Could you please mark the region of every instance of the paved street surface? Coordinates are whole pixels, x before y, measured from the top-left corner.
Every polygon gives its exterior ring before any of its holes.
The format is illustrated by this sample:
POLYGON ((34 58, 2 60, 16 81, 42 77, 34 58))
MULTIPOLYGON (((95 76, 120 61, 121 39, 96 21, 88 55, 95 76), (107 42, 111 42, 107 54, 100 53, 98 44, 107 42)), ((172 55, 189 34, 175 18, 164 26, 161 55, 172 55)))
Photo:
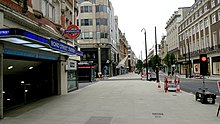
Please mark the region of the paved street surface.
POLYGON ((140 80, 140 76, 136 74, 131 73, 129 74, 113 77, 107 80, 102 80, 78 90, 70 93, 67 95, 51 97, 28 105, 23 108, 17 109, 6 114, 4 119, 0 120, 0 124, 220 124, 220 117, 216 117, 216 115, 218 104, 202 104, 194 100, 194 95, 186 92, 177 93, 173 92, 164 93, 163 89, 158 89, 156 82, 144 81, 140 80))

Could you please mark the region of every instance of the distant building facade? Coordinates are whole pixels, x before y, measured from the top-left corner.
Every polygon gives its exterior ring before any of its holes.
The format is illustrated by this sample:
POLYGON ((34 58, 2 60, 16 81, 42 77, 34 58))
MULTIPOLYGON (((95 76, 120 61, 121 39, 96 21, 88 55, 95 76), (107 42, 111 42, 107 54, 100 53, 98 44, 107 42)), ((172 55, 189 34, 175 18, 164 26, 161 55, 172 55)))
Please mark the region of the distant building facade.
MULTIPOLYGON (((194 4, 190 7, 190 11, 184 18, 180 23, 178 27, 178 32, 180 47, 180 61, 187 61, 185 62, 189 64, 185 68, 190 71, 193 74, 191 75, 195 74, 200 73, 199 62, 199 56, 201 53, 205 53, 208 55, 209 61, 209 66, 208 71, 210 75, 219 75, 220 73, 220 20, 220 0, 196 0, 194 4), (187 57, 185 58, 184 54, 185 55, 186 53, 187 57)), ((181 67, 181 72, 184 72, 184 64, 182 64, 181 67)))
POLYGON ((88 61, 92 62, 94 66, 93 66, 97 76, 98 73, 103 73, 103 70, 106 65, 108 68, 107 74, 110 76, 116 75, 117 71, 116 67, 118 63, 118 58, 119 54, 117 44, 119 44, 118 25, 118 19, 114 14, 114 9, 110 1, 108 0, 78 0, 79 11, 79 15, 77 21, 77 23, 81 30, 81 34, 79 38, 78 39, 81 49, 84 53, 82 60, 85 63, 89 62, 88 61))

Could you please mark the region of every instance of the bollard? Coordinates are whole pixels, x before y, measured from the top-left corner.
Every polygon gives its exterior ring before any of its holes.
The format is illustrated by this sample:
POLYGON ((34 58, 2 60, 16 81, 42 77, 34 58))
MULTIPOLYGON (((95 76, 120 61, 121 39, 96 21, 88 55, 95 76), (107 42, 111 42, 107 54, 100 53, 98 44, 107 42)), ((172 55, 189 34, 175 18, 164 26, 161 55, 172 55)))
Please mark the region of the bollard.
POLYGON ((168 90, 168 81, 166 76, 164 79, 164 89, 166 93, 168 90))
POLYGON ((217 111, 217 117, 218 117, 220 109, 220 103, 217 111))
POLYGON ((176 91, 177 93, 180 92, 180 80, 178 76, 177 79, 175 78, 176 87, 176 91))

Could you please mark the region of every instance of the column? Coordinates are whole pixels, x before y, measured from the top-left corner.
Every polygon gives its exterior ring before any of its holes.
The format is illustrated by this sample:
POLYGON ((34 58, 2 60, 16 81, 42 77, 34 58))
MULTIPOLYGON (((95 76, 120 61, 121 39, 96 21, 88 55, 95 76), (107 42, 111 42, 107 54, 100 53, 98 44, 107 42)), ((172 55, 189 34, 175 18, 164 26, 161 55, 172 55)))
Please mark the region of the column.
POLYGON ((61 58, 57 65, 58 75, 58 94, 61 95, 67 94, 68 90, 67 92, 67 70, 66 72, 67 61, 64 56, 61 56, 61 58))
POLYGON ((0 119, 4 118, 3 117, 3 46, 4 45, 0 44, 0 119))
MULTIPOLYGON (((3 117, 3 46, 4 45, 0 44, 0 119, 4 118, 3 117)), ((4 18, 4 15, 3 10, 0 9, 0 28, 4 27, 3 26, 4 20, 3 22, 4 18)))
POLYGON ((98 51, 98 70, 100 74, 101 72, 101 48, 99 46, 98 51))
POLYGON ((214 75, 213 74, 213 67, 212 69, 213 65, 212 58, 210 55, 209 60, 209 64, 210 72, 210 76, 214 75))

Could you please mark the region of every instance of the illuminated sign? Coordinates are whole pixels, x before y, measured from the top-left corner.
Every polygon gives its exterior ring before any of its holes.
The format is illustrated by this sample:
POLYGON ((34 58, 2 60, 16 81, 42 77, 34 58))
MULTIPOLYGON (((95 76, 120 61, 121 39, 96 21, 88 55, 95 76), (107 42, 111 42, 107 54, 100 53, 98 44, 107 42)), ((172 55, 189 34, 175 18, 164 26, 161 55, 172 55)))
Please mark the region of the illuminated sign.
POLYGON ((76 53, 76 52, 75 48, 70 46, 58 41, 59 40, 51 39, 50 42, 50 46, 55 49, 61 51, 69 53, 75 55, 76 53))
MULTIPOLYGON (((5 29, 0 29, 0 36, 7 37, 9 40, 10 38, 11 43, 15 42, 15 39, 17 39, 16 42, 18 44, 26 44, 21 42, 21 41, 25 41, 29 43, 30 43, 30 45, 38 43, 42 43, 46 45, 48 46, 41 46, 46 48, 50 46, 50 47, 54 49, 68 54, 75 55, 83 56, 83 52, 79 51, 78 51, 73 47, 63 43, 61 41, 57 40, 51 38, 50 40, 46 38, 40 36, 36 34, 26 31, 22 29, 14 28, 9 28, 5 29), (31 42, 32 39, 33 40, 37 42, 31 42), (29 39, 31 39, 30 40, 26 40, 29 39), (17 37, 13 37, 14 36, 15 36, 17 37), (11 39, 13 38, 13 40, 11 39)), ((79 35, 80 31, 76 25, 71 25, 66 32, 74 37, 77 37, 79 35), (72 29, 74 28, 77 30, 69 30, 72 29), (74 32, 74 36, 73 34, 74 32)), ((32 55, 28 55, 30 54, 15 52, 17 53, 12 53, 14 54, 22 56, 26 56, 35 57, 32 55)), ((43 55, 42 57, 44 58, 43 55)))
POLYGON ((69 38, 74 39, 78 37, 81 31, 78 27, 79 26, 77 26, 73 24, 73 25, 68 26, 67 29, 66 31, 65 29, 65 32, 69 38))
POLYGON ((0 36, 9 35, 10 31, 8 30, 4 30, 0 31, 0 36))
POLYGON ((46 43, 47 45, 48 41, 47 39, 32 33, 28 32, 24 32, 24 34, 26 37, 40 42, 45 43, 46 43))

